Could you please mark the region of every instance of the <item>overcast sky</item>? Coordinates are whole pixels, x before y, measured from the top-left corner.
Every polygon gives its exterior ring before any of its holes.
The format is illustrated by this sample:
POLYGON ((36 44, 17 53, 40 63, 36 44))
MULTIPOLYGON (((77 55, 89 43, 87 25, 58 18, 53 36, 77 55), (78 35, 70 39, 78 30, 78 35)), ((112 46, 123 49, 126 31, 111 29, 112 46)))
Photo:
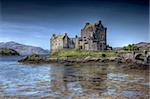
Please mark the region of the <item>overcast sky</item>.
POLYGON ((0 0, 0 42, 14 41, 17 42, 30 45, 39 46, 48 50, 50 46, 49 42, 52 33, 61 34, 67 32, 70 37, 74 37, 76 34, 80 36, 80 31, 84 26, 86 22, 94 23, 101 19, 104 26, 108 28, 107 35, 108 45, 115 47, 119 47, 131 43, 146 42, 150 41, 149 36, 149 0, 73 0, 53 0, 55 1, 47 0, 0 0))

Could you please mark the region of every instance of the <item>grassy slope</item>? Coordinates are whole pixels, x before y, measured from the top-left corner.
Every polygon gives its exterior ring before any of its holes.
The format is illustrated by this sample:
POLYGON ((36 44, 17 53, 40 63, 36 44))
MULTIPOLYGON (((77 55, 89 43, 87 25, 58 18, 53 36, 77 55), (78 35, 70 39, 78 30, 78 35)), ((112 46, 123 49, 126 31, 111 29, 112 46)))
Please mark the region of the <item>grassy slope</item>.
POLYGON ((99 52, 89 51, 74 50, 69 50, 71 49, 67 50, 62 50, 58 52, 56 52, 50 55, 50 57, 61 57, 76 58, 84 58, 89 56, 92 57, 97 58, 108 57, 117 56, 117 53, 112 51, 99 52))

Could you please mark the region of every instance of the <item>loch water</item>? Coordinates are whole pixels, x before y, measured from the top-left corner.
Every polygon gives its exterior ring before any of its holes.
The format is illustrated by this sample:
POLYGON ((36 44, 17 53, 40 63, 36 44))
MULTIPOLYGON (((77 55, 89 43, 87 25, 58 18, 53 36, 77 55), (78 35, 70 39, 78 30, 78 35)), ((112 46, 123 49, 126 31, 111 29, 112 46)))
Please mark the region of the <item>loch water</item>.
POLYGON ((47 97, 48 98, 67 99, 71 99, 75 98, 80 99, 98 99, 106 97, 122 97, 132 99, 132 98, 139 99, 137 98, 148 99, 149 97, 149 89, 150 85, 149 78, 149 71, 147 70, 119 70, 117 69, 121 66, 118 64, 113 64, 91 65, 77 65, 79 64, 74 65, 52 64, 21 64, 17 62, 17 60, 23 58, 21 57, 0 57, 0 97, 6 97, 4 96, 15 97, 19 96, 28 97, 35 97, 35 99, 47 97))

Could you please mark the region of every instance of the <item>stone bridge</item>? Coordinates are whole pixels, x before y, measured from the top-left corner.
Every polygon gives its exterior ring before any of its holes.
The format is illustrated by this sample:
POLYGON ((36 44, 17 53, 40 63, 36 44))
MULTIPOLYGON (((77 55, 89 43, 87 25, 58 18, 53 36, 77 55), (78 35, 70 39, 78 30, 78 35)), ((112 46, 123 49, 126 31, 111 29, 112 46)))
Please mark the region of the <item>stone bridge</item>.
POLYGON ((142 61, 146 63, 150 64, 150 51, 127 51, 129 52, 126 51, 122 53, 122 57, 124 57, 126 59, 130 59, 142 61))
POLYGON ((149 51, 132 51, 132 53, 134 56, 135 57, 140 56, 138 55, 147 56, 148 52, 149 51))

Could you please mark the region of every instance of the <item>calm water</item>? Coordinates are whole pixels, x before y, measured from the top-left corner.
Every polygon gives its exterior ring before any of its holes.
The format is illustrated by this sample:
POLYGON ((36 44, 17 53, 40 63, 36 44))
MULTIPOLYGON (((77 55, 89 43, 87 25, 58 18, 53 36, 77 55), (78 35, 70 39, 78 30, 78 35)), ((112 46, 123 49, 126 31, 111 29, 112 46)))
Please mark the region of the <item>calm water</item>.
POLYGON ((108 64, 103 65, 99 66, 94 66, 90 65, 86 66, 78 66, 80 65, 72 66, 67 66, 58 64, 38 65, 26 65, 20 64, 16 61, 20 58, 18 57, 0 57, 0 96, 23 96, 28 97, 28 96, 56 98, 66 99, 79 98, 83 98, 98 99, 103 97, 114 96, 133 98, 134 97, 141 97, 145 99, 149 99, 149 85, 150 87, 149 78, 148 74, 149 75, 148 71, 140 71, 136 70, 128 71, 118 69, 119 66, 108 64))

